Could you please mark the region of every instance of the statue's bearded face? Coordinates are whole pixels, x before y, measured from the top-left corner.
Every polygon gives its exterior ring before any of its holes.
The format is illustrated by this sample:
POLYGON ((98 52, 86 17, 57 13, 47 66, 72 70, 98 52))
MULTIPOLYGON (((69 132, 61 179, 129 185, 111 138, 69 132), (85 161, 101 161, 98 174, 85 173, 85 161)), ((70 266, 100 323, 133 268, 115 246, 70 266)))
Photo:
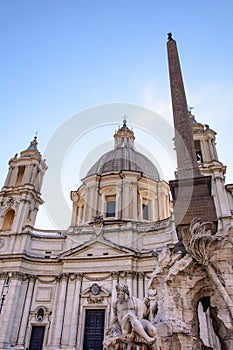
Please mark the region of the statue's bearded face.
POLYGON ((125 295, 125 292, 123 291, 119 291, 117 294, 118 298, 121 304, 122 303, 126 301, 125 295))

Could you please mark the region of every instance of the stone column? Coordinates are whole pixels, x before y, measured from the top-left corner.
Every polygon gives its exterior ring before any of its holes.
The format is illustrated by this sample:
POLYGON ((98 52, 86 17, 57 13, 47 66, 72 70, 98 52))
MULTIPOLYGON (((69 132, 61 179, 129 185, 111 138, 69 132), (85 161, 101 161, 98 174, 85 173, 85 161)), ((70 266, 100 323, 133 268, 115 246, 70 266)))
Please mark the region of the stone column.
POLYGON ((64 311, 66 297, 66 293, 68 276, 67 274, 62 274, 60 277, 60 282, 59 280, 57 298, 55 301, 56 305, 56 312, 53 316, 55 320, 52 331, 53 332, 51 349, 57 349, 60 347, 61 339, 61 334, 63 325, 64 311))
POLYGON ((82 204, 78 204, 78 207, 77 214, 78 212, 76 224, 79 225, 81 225, 83 221, 83 213, 84 209, 83 202, 82 204))
POLYGON ((1 273, 0 276, 0 291, 2 294, 4 283, 5 283, 6 273, 1 273))
POLYGON ((218 156, 217 152, 216 147, 215 139, 212 139, 212 143, 213 151, 215 159, 216 160, 218 161, 218 156))
POLYGON ((16 166, 14 167, 12 167, 11 177, 10 177, 8 186, 10 187, 14 187, 16 183, 18 172, 18 167, 16 166))
POLYGON ((160 197, 160 221, 162 218, 162 221, 165 217, 165 209, 166 203, 164 190, 162 189, 161 188, 160 197))
POLYGON ((94 183, 91 187, 91 193, 90 198, 91 196, 90 207, 90 215, 91 219, 95 216, 97 215, 97 210, 98 210, 97 206, 98 198, 98 189, 96 181, 96 179, 94 183))
POLYGON ((18 296, 17 299, 17 305, 15 311, 13 308, 12 312, 13 312, 10 316, 14 320, 12 325, 10 339, 10 344, 16 344, 20 328, 22 322, 22 318, 24 314, 24 305, 26 298, 27 291, 28 285, 28 279, 26 275, 24 274, 18 273, 14 276, 19 279, 20 288, 19 286, 19 291, 17 291, 18 296))
POLYGON ((15 316, 17 315, 18 311, 18 306, 21 283, 21 282, 18 274, 14 274, 10 281, 9 282, 9 289, 3 305, 0 317, 0 349, 4 349, 10 345, 10 339, 12 332, 13 325, 15 321, 15 316))
POLYGON ((141 272, 139 272, 138 275, 138 298, 141 300, 143 300, 145 296, 144 287, 144 274, 141 272))
POLYGON ((142 198, 140 194, 139 199, 139 220, 143 220, 143 216, 142 203, 142 198))
POLYGON ((12 174, 13 168, 14 167, 10 166, 8 172, 5 182, 4 187, 10 187, 11 176, 12 174))
POLYGON ((44 171, 39 171, 37 175, 38 177, 37 183, 36 186, 36 190, 39 191, 40 191, 40 190, 42 186, 43 179, 44 173, 44 171))
POLYGON ((30 176, 29 181, 30 184, 35 185, 36 183, 36 178, 38 170, 37 166, 36 164, 32 164, 31 167, 31 172, 30 176))
POLYGON ((131 187, 129 181, 127 179, 123 178, 123 194, 122 192, 123 197, 122 214, 122 218, 125 219, 129 219, 130 217, 130 206, 132 198, 131 197, 131 193, 130 189, 131 187))
POLYGON ((212 140, 210 137, 208 140, 210 154, 211 160, 214 160, 215 157, 214 156, 213 148, 212 144, 212 140))
POLYGON ((162 191, 162 189, 159 189, 158 196, 158 220, 161 220, 162 219, 163 207, 162 191))
POLYGON ((82 273, 76 275, 75 287, 73 301, 71 319, 71 324, 69 334, 69 345, 71 349, 76 349, 76 343, 78 327, 79 315, 80 305, 81 291, 83 275, 82 273))
POLYGON ((137 181, 135 178, 134 180, 131 184, 132 189, 132 193, 131 195, 132 197, 132 201, 131 199, 130 205, 132 209, 132 217, 130 217, 134 220, 138 220, 138 214, 137 197, 137 181))
POLYGON ((71 226, 75 226, 77 225, 78 217, 78 205, 77 201, 73 201, 72 216, 71 222, 71 226))
POLYGON ((67 290, 66 305, 65 303, 64 325, 62 331, 62 336, 61 343, 62 347, 65 346, 67 346, 69 343, 69 333, 71 325, 71 321, 73 306, 74 297, 75 289, 75 277, 71 275, 68 281, 67 290))
POLYGON ((53 339, 54 329, 56 321, 56 317, 57 303, 59 291, 59 279, 57 278, 53 279, 56 281, 55 291, 53 300, 51 316, 51 324, 49 328, 48 335, 48 341, 49 349, 52 349, 53 339))
POLYGON ((34 226, 38 210, 38 207, 35 207, 32 212, 31 215, 31 226, 34 226))
POLYGON ((156 219, 155 220, 156 216, 156 207, 155 202, 155 198, 153 195, 153 198, 151 200, 151 216, 149 218, 150 220, 155 221, 156 219))
POLYGON ((217 215, 218 217, 231 216, 230 210, 228 205, 228 201, 226 197, 226 192, 224 186, 224 178, 223 176, 219 174, 215 174, 214 178, 214 182, 216 198, 216 203, 215 201, 217 211, 217 215))
POLYGON ((16 216, 14 220, 12 228, 12 232, 21 232, 23 226, 26 221, 28 213, 29 206, 29 202, 27 199, 23 198, 20 200, 20 204, 18 209, 16 213, 16 216))
POLYGON ((144 296, 147 296, 148 294, 148 283, 150 278, 145 274, 144 275, 144 296))
POLYGON ((105 200, 105 195, 102 193, 99 199, 100 202, 99 205, 100 214, 104 216, 106 215, 105 200))
POLYGON ((135 271, 133 271, 132 276, 132 291, 134 296, 137 297, 138 297, 138 293, 137 278, 137 272, 135 271))
POLYGON ((32 168, 33 165, 27 165, 25 168, 24 175, 23 173, 22 185, 28 184, 30 180, 32 168))
POLYGON ((86 222, 88 219, 88 214, 89 208, 88 204, 90 199, 90 196, 89 189, 87 189, 85 194, 84 203, 83 219, 83 222, 86 222))
MULTIPOLYGON (((117 297, 116 286, 119 280, 119 272, 112 272, 112 293, 111 291, 112 297, 112 303, 115 301, 116 301, 117 297)), ((113 311, 112 305, 111 306, 111 311, 110 320, 109 325, 114 316, 113 311)))
POLYGON ((200 139, 200 144, 203 160, 204 162, 209 161, 208 153, 207 148, 207 143, 206 139, 200 139))
POLYGON ((158 219, 158 199, 157 194, 156 196, 153 200, 153 206, 154 210, 153 221, 157 221, 158 219))
POLYGON ((126 279, 126 283, 128 286, 131 297, 133 294, 133 272, 131 271, 127 271, 125 273, 126 279))
POLYGON ((85 214, 85 222, 92 221, 93 221, 94 216, 96 216, 97 210, 97 189, 96 184, 97 183, 93 182, 91 183, 90 183, 88 188, 87 190, 87 194, 85 206, 86 207, 85 214))
POLYGON ((32 299, 35 283, 35 276, 30 276, 29 279, 28 287, 26 296, 25 301, 22 320, 21 322, 19 334, 17 344, 18 345, 23 347, 25 344, 25 337, 28 324, 30 310, 31 308, 32 299))

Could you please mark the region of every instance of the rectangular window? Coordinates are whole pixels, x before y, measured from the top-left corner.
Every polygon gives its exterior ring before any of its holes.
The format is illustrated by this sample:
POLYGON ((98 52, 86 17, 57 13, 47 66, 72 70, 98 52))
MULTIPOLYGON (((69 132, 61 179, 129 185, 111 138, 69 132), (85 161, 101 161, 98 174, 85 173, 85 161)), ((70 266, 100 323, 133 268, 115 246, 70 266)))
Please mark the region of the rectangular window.
POLYGON ((143 204, 142 207, 143 220, 149 220, 149 206, 145 204, 143 204))
POLYGON ((115 213, 116 203, 115 201, 107 201, 106 217, 115 217, 115 213))
POLYGON ((106 217, 115 217, 116 207, 116 197, 115 195, 113 196, 107 196, 105 197, 106 201, 106 217))

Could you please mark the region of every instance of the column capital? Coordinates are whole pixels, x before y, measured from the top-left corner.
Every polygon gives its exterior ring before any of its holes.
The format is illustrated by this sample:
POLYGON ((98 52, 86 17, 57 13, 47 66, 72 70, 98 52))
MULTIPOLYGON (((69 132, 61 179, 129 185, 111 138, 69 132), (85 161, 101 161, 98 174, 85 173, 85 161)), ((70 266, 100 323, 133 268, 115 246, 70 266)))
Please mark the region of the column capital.
POLYGON ((12 279, 24 280, 24 281, 28 279, 28 275, 26 273, 22 273, 17 271, 10 273, 8 273, 9 278, 12 279))
POLYGON ((118 278, 120 273, 117 271, 112 271, 111 274, 112 278, 118 278))
POLYGON ((69 278, 69 274, 67 273, 63 273, 59 275, 55 278, 58 280, 67 279, 69 278))

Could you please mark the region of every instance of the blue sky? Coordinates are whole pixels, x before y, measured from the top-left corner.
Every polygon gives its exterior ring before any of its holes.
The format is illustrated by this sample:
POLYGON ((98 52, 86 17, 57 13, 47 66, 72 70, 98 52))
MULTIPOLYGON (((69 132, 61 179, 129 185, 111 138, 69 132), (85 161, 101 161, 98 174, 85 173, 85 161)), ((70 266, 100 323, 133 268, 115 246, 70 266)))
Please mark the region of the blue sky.
MULTIPOLYGON (((59 0, 0 0, 0 25, 1 61, 0 88, 1 141, 0 178, 2 186, 6 175, 8 160, 16 153, 26 148, 37 130, 38 132, 39 148, 42 153, 58 127, 76 113, 93 106, 115 102, 134 104, 152 109, 170 122, 172 122, 166 48, 167 32, 172 32, 178 46, 188 102, 199 121, 207 124, 218 133, 217 144, 220 160, 227 165, 227 182, 233 182, 233 171, 232 158, 233 140, 232 136, 233 116, 231 103, 233 94, 233 77, 232 60, 233 54, 232 23, 233 1, 201 0, 192 1, 112 0, 63 1, 59 0)), ((109 116, 109 123, 121 123, 122 114, 117 121, 109 116)), ((70 190, 77 188, 76 184, 72 184, 70 190)), ((112 133, 105 138, 112 140, 112 133)), ((76 162, 75 158, 69 162, 76 162)))

